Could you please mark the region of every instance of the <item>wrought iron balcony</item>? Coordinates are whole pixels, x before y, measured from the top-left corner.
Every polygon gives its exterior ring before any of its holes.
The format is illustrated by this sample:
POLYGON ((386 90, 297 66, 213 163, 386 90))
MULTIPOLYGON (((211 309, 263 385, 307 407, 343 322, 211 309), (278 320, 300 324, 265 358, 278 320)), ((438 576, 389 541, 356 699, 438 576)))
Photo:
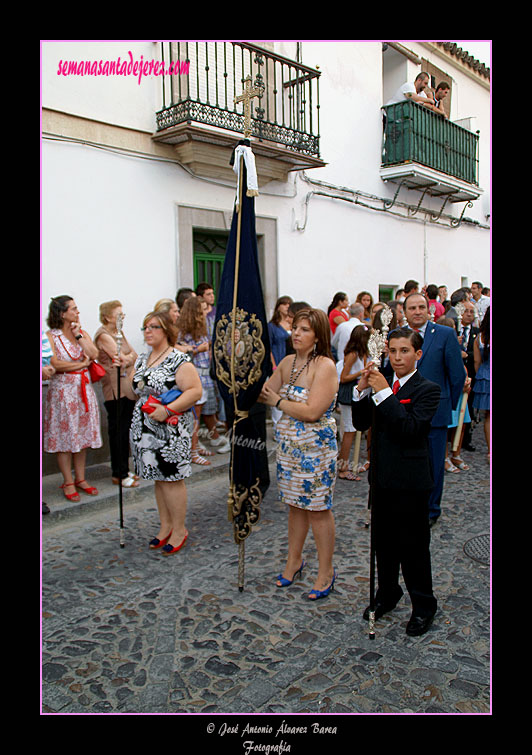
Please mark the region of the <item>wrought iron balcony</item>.
POLYGON ((283 153, 292 154, 287 158, 293 169, 324 165, 320 157, 319 114, 319 71, 246 42, 163 42, 161 46, 161 55, 166 71, 171 66, 176 73, 162 77, 162 107, 156 114, 157 129, 154 139, 178 145, 179 140, 204 138, 207 130, 218 133, 232 132, 232 140, 243 131, 243 104, 235 105, 234 98, 242 93, 244 79, 251 75, 253 85, 262 88, 263 96, 252 101, 252 135, 254 146, 269 147, 277 160, 283 159, 283 153), (198 127, 204 131, 201 138, 198 134, 198 127))
POLYGON ((436 196, 450 195, 450 201, 461 201, 478 197, 482 190, 478 186, 478 134, 448 120, 411 100, 382 107, 385 114, 381 176, 387 180, 411 177, 409 187, 423 188, 436 196), (406 166, 422 166, 413 180, 414 172, 406 166))

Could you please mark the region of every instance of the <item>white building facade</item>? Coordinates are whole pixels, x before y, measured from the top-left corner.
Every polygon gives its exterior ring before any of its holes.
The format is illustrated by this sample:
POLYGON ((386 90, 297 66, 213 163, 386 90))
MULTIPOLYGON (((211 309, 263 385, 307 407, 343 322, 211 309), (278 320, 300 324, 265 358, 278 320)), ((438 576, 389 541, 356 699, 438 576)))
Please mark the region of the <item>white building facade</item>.
MULTIPOLYGON (((124 305, 126 335, 138 352, 142 350, 141 322, 159 298, 174 298, 177 290, 209 279, 215 286, 232 217, 236 181, 228 162, 231 150, 240 137, 232 98, 241 92, 244 75, 262 80, 264 95, 253 103, 255 130, 251 145, 257 157, 260 193, 255 202, 264 292, 268 316, 278 296, 287 295, 326 310, 336 291, 345 291, 352 302, 360 291, 369 291, 375 301, 389 297, 409 279, 446 286, 449 292, 478 280, 490 287, 490 72, 449 44, 430 42, 329 41, 228 43, 218 42, 85 42, 42 42, 42 315, 44 328, 50 297, 67 293, 77 301, 83 326, 92 335, 98 329, 98 304, 118 298, 124 305), (383 105, 398 87, 429 67, 433 82, 448 81, 451 87, 449 122, 432 113, 431 129, 454 128, 468 145, 471 133, 478 143, 464 158, 474 173, 446 172, 438 155, 420 163, 406 152, 390 165, 383 165, 383 105), (159 75, 158 68, 179 60, 175 76, 159 75), (196 107, 176 114, 171 106, 188 101, 196 107)), ((396 129, 387 135, 388 140, 407 139, 396 129)), ((444 156, 451 150, 444 134, 444 156)))

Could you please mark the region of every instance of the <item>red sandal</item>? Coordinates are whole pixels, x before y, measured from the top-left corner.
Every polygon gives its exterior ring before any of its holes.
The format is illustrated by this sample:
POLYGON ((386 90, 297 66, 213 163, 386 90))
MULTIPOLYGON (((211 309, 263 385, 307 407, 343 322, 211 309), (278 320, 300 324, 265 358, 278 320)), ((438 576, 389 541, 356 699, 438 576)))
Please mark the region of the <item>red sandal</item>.
POLYGON ((65 483, 59 487, 61 488, 59 489, 63 489, 64 495, 67 500, 74 502, 79 502, 80 500, 79 494, 78 494, 76 490, 71 494, 67 494, 64 490, 64 488, 70 486, 75 487, 75 483, 65 483))
POLYGON ((85 488, 81 487, 81 483, 86 483, 86 480, 79 480, 81 481, 76 481, 75 480, 74 485, 84 492, 90 495, 98 495, 98 491, 96 487, 92 487, 90 486, 85 488))

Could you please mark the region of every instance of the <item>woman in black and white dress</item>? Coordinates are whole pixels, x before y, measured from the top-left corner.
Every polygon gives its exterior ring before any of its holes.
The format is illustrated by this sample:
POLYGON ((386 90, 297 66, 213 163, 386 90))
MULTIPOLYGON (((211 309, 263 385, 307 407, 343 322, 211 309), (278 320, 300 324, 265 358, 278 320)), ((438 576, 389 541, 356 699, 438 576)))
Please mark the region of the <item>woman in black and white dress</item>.
POLYGON ((194 423, 191 409, 201 396, 202 390, 200 378, 189 357, 174 347, 177 335, 176 328, 167 312, 157 312, 146 315, 143 325, 145 341, 152 351, 140 355, 136 362, 132 382, 133 390, 139 397, 134 408, 130 434, 130 441, 136 473, 142 478, 155 481, 155 493, 160 519, 160 527, 157 535, 150 543, 151 548, 162 548, 165 554, 176 553, 184 544, 188 535, 185 525, 187 501, 187 494, 184 480, 191 474, 191 441, 194 423), (182 392, 177 399, 165 406, 159 404, 152 413, 148 414, 141 409, 150 396, 156 397, 176 387, 182 392), (166 421, 173 416, 177 416, 177 424, 171 424, 166 421))

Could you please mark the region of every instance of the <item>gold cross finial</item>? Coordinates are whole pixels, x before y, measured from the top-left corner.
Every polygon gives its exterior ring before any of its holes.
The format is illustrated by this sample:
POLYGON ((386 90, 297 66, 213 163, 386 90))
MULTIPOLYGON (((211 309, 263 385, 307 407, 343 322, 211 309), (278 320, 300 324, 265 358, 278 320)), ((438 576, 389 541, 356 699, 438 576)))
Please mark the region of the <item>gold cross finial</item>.
POLYGON ((242 94, 234 98, 235 105, 240 102, 244 102, 244 138, 250 138, 252 133, 251 126, 251 99, 256 96, 261 97, 264 90, 260 87, 252 87, 251 85, 252 79, 250 75, 244 79, 244 90, 242 94))

